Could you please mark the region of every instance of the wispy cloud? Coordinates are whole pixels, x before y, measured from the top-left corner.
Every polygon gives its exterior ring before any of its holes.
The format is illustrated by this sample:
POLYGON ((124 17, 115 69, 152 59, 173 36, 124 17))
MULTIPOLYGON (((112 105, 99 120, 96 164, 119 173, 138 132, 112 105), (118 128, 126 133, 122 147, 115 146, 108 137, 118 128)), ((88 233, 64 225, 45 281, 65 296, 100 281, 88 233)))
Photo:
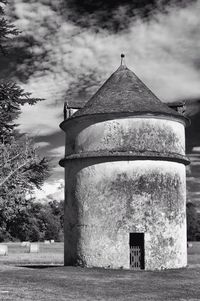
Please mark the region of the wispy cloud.
POLYGON ((55 148, 49 151, 49 153, 56 157, 60 157, 60 158, 64 157, 65 149, 65 147, 64 146, 60 146, 60 147, 55 148))
MULTIPOLYGON (((173 6, 168 9, 168 14, 157 13, 149 22, 145 22, 140 18, 135 18, 131 21, 128 30, 115 34, 102 29, 96 34, 89 28, 82 29, 63 18, 60 11, 50 5, 50 1, 27 2, 22 0, 13 0, 14 13, 17 17, 16 24, 24 34, 34 38, 35 43, 29 50, 36 58, 32 63, 33 73, 24 86, 28 90, 38 97, 43 97, 47 99, 31 108, 24 107, 20 120, 21 130, 37 135, 41 135, 58 131, 58 125, 61 119, 62 105, 64 98, 71 94, 75 96, 80 85, 80 75, 95 74, 94 79, 81 84, 87 85, 82 89, 92 86, 96 88, 96 82, 103 82, 109 74, 119 66, 119 54, 125 51, 127 58, 127 65, 138 74, 149 87, 164 101, 172 101, 178 99, 188 99, 200 96, 200 74, 199 70, 200 54, 200 21, 199 17, 200 9, 200 1, 192 2, 183 8, 173 6), (75 83, 73 92, 68 90, 71 83, 75 83), (37 61, 37 53, 41 55, 37 61)), ((28 68, 25 61, 23 66, 18 66, 25 73, 28 68)))
MULTIPOLYGON (((25 106, 19 121, 21 131, 25 131, 32 135, 45 136, 59 131, 58 125, 62 118, 62 107, 65 99, 87 99, 98 87, 119 65, 119 56, 121 52, 125 52, 127 65, 131 69, 164 101, 171 101, 179 99, 185 99, 200 98, 200 17, 200 0, 194 1, 188 1, 183 8, 173 5, 167 8, 167 14, 157 11, 146 21, 139 17, 129 18, 128 27, 115 33, 103 28, 94 31, 92 27, 83 28, 69 21, 68 17, 63 15, 60 9, 59 0, 52 1, 48 0, 29 1, 21 0, 13 0, 11 5, 10 16, 14 18, 16 26, 34 42, 26 47, 26 51, 30 54, 31 60, 28 55, 16 68, 18 73, 22 72, 26 80, 22 85, 28 91, 33 92, 34 96, 47 99, 32 107, 25 106)), ((63 156, 63 148, 55 149, 49 153, 53 156, 63 156)), ((191 171, 195 169, 195 176, 199 173, 198 162, 193 160, 191 171)), ((125 16, 123 12, 117 16, 120 23, 125 16)), ((199 151, 199 141, 193 151, 199 151)))
MULTIPOLYGON (((199 152, 199 154, 195 154, 200 157, 200 146, 196 147, 193 147, 192 151, 195 152, 199 152)), ((194 157, 194 154, 193 155, 194 157)))
MULTIPOLYGON (((47 103, 51 101, 50 96, 49 98, 42 102, 38 103, 33 106, 25 105, 22 109, 22 113, 19 118, 17 122, 19 123, 19 128, 22 132, 26 132, 27 133, 31 136, 43 136, 54 133, 59 131, 59 124, 62 120, 62 106, 54 105, 54 107, 49 107, 47 103)), ((27 89, 30 91, 29 87, 27 89)))
POLYGON ((60 179, 50 183, 45 183, 40 191, 36 189, 34 193, 35 193, 35 198, 36 196, 37 200, 43 201, 58 200, 56 201, 63 200, 64 198, 64 180, 60 179))
POLYGON ((186 7, 182 8, 173 6, 168 8, 168 14, 159 13, 155 14, 149 22, 145 22, 140 18, 134 18, 130 24, 127 30, 115 34, 102 29, 96 34, 90 28, 83 29, 71 23, 61 15, 59 10, 57 11, 49 5, 45 5, 42 0, 30 3, 14 0, 17 18, 16 24, 24 33, 34 37, 39 46, 32 46, 31 50, 33 54, 40 52, 44 54, 43 60, 35 61, 35 72, 28 82, 28 86, 35 86, 37 93, 44 90, 47 96, 54 94, 57 95, 56 100, 60 99, 67 90, 71 82, 77 80, 80 74, 87 74, 91 71, 98 74, 99 78, 102 80, 119 65, 119 55, 123 50, 127 55, 127 63, 163 100, 173 100, 177 98, 186 98, 196 97, 200 95, 199 81, 200 80, 199 69, 199 53, 200 43, 199 39, 200 29, 200 22, 199 18, 200 6, 200 1, 190 2, 186 7))
POLYGON ((43 141, 35 143, 35 146, 41 148, 47 147, 50 146, 50 143, 43 141))

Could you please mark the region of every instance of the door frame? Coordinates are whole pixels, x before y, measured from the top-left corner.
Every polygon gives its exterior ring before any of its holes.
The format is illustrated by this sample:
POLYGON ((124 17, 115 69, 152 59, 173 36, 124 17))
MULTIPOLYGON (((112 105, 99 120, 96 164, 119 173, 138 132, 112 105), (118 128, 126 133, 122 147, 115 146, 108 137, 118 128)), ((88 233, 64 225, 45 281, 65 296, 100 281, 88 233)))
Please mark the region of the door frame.
MULTIPOLYGON (((141 250, 141 256, 140 267, 139 269, 145 269, 145 233, 143 232, 130 232, 129 235, 129 245, 130 263, 130 269, 135 269, 131 265, 131 247, 137 246, 135 247, 138 247, 139 246, 141 250)), ((138 269, 139 268, 135 268, 136 269, 138 269)))

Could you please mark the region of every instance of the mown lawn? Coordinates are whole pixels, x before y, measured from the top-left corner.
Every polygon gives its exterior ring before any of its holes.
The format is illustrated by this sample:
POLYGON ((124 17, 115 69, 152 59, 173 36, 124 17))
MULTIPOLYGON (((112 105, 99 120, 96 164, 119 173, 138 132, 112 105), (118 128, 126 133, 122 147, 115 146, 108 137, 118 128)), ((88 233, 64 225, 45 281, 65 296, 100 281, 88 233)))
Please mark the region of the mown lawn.
POLYGON ((21 243, 5 243, 8 247, 8 256, 0 256, 0 263, 17 265, 15 264, 50 264, 48 265, 54 264, 58 264, 63 265, 64 259, 64 244, 62 243, 57 243, 49 244, 39 243, 39 253, 30 253, 28 252, 29 248, 24 246, 21 246, 21 243))
POLYGON ((87 269, 71 267, 53 266, 52 263, 57 264, 62 264, 63 260, 63 244, 40 245, 40 254, 32 254, 22 253, 19 257, 19 252, 23 251, 20 246, 9 245, 10 253, 7 257, 1 257, 0 270, 0 300, 27 300, 43 301, 76 300, 78 301, 83 300, 91 301, 100 300, 117 300, 124 301, 129 300, 138 301, 145 300, 149 301, 166 300, 171 301, 176 300, 185 301, 183 300, 192 301, 200 300, 200 243, 195 243, 192 248, 188 249, 189 256, 189 267, 185 269, 163 271, 159 272, 114 270, 94 269, 87 269), (23 258, 22 264, 24 263, 29 264, 29 267, 19 266, 21 258, 23 258), (28 263, 28 255, 32 256, 28 263), (51 262, 55 257, 57 261, 51 262), (16 262, 13 261, 16 255, 16 262), (32 266, 30 264, 32 259, 32 266))

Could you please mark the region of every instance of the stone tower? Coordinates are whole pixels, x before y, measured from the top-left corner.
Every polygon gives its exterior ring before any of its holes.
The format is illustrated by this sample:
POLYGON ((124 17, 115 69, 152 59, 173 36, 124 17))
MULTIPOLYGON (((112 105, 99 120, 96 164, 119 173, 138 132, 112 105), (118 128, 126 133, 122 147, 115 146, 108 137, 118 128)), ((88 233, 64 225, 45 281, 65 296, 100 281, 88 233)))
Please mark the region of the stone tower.
POLYGON ((127 68, 122 62, 121 66, 116 70, 84 107, 62 122, 60 127, 65 131, 66 137, 65 158, 59 162, 65 169, 65 246, 64 255, 65 265, 76 264, 89 267, 130 268, 152 270, 166 268, 180 268, 187 265, 186 223, 186 176, 185 167, 189 162, 185 155, 185 126, 188 121, 185 117, 159 100, 132 71, 127 68))

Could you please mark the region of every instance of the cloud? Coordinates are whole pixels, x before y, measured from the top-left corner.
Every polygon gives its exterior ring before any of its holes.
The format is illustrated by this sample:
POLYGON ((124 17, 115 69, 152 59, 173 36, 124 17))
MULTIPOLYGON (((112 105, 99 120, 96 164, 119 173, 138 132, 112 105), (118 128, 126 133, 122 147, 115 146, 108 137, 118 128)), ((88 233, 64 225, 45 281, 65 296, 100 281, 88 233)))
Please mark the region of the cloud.
POLYGON ((52 174, 48 181, 51 182, 55 181, 56 178, 63 178, 64 176, 64 168, 60 166, 59 165, 59 161, 64 157, 65 151, 65 147, 63 146, 59 146, 61 147, 54 148, 50 150, 49 149, 48 156, 49 156, 54 159, 52 161, 52 162, 54 166, 51 173, 52 174))
POLYGON ((58 165, 54 168, 54 172, 60 173, 64 174, 64 168, 58 165))
POLYGON ((35 146, 41 148, 43 148, 51 145, 50 144, 49 142, 42 141, 40 142, 35 143, 35 146))
POLYGON ((65 151, 65 147, 64 146, 60 146, 60 147, 55 148, 49 151, 49 153, 50 153, 54 156, 62 158, 64 155, 65 151))
POLYGON ((42 201, 58 200, 63 200, 64 198, 64 180, 60 179, 50 183, 45 183, 42 188, 41 190, 36 189, 34 193, 36 199, 42 201))
POLYGON ((190 162, 190 167, 193 166, 193 167, 199 165, 200 161, 200 153, 192 153, 188 155, 190 162))
POLYGON ((64 168, 58 165, 58 161, 57 164, 54 168, 53 168, 51 176, 48 178, 47 183, 55 183, 59 180, 64 178, 64 168))
POLYGON ((87 92, 84 101, 97 90, 98 86, 119 66, 119 54, 125 51, 127 64, 163 101, 172 101, 178 99, 190 99, 200 96, 200 82, 199 64, 200 60, 199 49, 200 19, 199 21, 200 1, 190 3, 182 8, 174 6, 168 9, 168 14, 157 13, 147 22, 140 18, 130 19, 129 29, 116 34, 102 29, 96 34, 91 28, 83 28, 71 23, 63 17, 59 9, 51 5, 51 1, 44 1, 30 2, 14 0, 12 14, 17 17, 15 24, 22 30, 23 34, 33 38, 34 42, 28 49, 35 59, 31 63, 26 59, 24 64, 15 67, 25 72, 32 67, 32 74, 27 80, 23 87, 37 97, 43 97, 47 99, 32 107, 24 106, 19 122, 21 131, 25 131, 32 135, 45 135, 58 131, 58 125, 62 118, 63 102, 69 98, 80 98, 80 88, 87 92))
MULTIPOLYGON (((200 157, 200 146, 196 147, 193 147, 192 151, 195 152, 199 152, 199 154, 197 156, 199 155, 200 157)), ((193 155, 194 155, 194 154, 193 153, 193 155)))
MULTIPOLYGON (((128 28, 132 19, 136 18, 140 18, 147 22, 158 12, 162 12, 166 14, 169 7, 175 6, 176 7, 184 7, 188 4, 186 0, 145 0, 141 1, 119 0, 111 0, 107 1, 103 0, 64 0, 65 13, 66 17, 75 24, 83 28, 92 27, 95 32, 97 32, 102 29, 117 33, 128 28)), ((190 3, 196 1, 194 0, 190 0, 190 3)))
POLYGON ((59 131, 59 124, 62 120, 61 114, 62 110, 62 106, 60 105, 55 105, 53 108, 48 106, 48 100, 50 103, 50 98, 31 106, 29 105, 24 105, 22 108, 22 113, 19 118, 18 117, 17 123, 19 123, 19 127, 18 127, 21 132, 25 132, 29 134, 31 136, 43 136, 54 133, 59 131))
MULTIPOLYGON (((200 46, 200 1, 187 1, 184 7, 173 5, 169 6, 165 14, 158 11, 150 16, 147 23, 142 17, 128 17, 127 27, 120 31, 116 32, 100 27, 96 31, 92 25, 93 19, 89 21, 91 26, 84 28, 69 21, 67 13, 65 17, 60 9, 59 0, 52 1, 48 0, 29 1, 21 0, 13 0, 11 4, 10 17, 14 20, 17 27, 23 31, 22 36, 28 36, 30 43, 24 45, 22 38, 20 42, 25 48, 27 54, 22 61, 16 64, 16 75, 22 73, 23 77, 19 77, 18 81, 23 80, 23 86, 26 91, 33 92, 34 97, 42 97, 46 99, 32 107, 26 106, 22 107, 22 114, 19 119, 20 130, 27 132, 31 135, 43 136, 58 133, 58 125, 61 121, 64 100, 72 100, 76 99, 86 101, 119 65, 121 52, 125 52, 127 66, 134 71, 157 96, 164 101, 172 101, 180 99, 189 100, 200 97, 200 54, 199 50, 200 46)), ((198 177, 200 172, 197 160, 192 159, 193 163, 189 169, 190 176, 198 177)), ((63 147, 59 148, 55 147, 49 154, 53 157, 62 157, 64 153, 63 147)), ((61 177, 61 168, 57 166, 56 172, 51 178, 52 184, 56 177, 61 177)), ((193 146, 199 147, 200 142, 190 141, 190 152, 193 146)), ((124 12, 118 13, 119 22, 123 21, 124 12)), ((196 139, 200 136, 196 128, 196 139)), ((200 110, 194 106, 193 111, 200 110)))
MULTIPOLYGON (((189 155, 190 156, 190 160, 194 160, 193 159, 195 160, 195 158, 200 158, 200 153, 192 153, 187 155, 189 155)), ((199 148, 198 147, 194 147, 192 150, 192 151, 196 151, 194 150, 199 148)))
POLYGON ((119 64, 119 54, 124 51, 127 55, 127 64, 134 71, 144 80, 161 99, 169 101, 179 98, 192 98, 200 95, 199 81, 200 77, 198 68, 199 64, 199 46, 200 22, 199 17, 200 5, 200 1, 190 2, 187 6, 182 8, 174 6, 168 8, 168 14, 158 13, 153 15, 152 19, 147 22, 140 18, 136 18, 130 19, 129 28, 125 31, 115 34, 101 29, 97 34, 89 28, 84 29, 71 23, 61 15, 60 10, 57 11, 50 6, 50 1, 40 1, 28 3, 26 2, 14 0, 15 14, 18 18, 15 23, 24 33, 34 37, 37 44, 31 47, 31 52, 36 54, 38 51, 44 54, 43 60, 35 61, 35 72, 28 82, 28 87, 35 86, 35 92, 47 91, 47 97, 53 94, 58 96, 55 98, 63 101, 63 96, 72 81, 77 81, 77 87, 80 74, 87 74, 91 72, 98 74, 98 78, 103 81, 110 73, 116 69, 119 64))

